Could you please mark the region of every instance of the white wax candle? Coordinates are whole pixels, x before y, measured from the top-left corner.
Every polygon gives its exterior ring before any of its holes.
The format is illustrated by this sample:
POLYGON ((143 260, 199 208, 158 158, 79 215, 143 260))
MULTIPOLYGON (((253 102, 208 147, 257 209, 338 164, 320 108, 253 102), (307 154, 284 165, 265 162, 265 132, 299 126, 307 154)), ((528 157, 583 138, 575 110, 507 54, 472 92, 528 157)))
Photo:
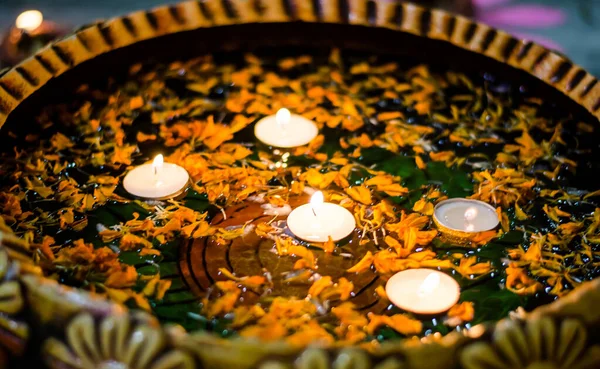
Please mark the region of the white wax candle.
POLYGON ((453 230, 472 233, 487 231, 495 228, 499 222, 498 216, 494 208, 490 205, 482 201, 470 199, 457 198, 443 201, 437 204, 434 210, 434 218, 443 226, 453 230))
POLYGON ((318 127, 314 122, 299 115, 290 114, 289 110, 285 109, 280 109, 275 116, 271 115, 264 118, 255 124, 255 135, 259 140, 268 145, 276 147, 287 148, 302 146, 307 144, 315 138, 318 134, 318 127))
POLYGON ((436 314, 444 312, 448 310, 458 302, 460 295, 460 288, 457 282, 450 276, 442 272, 426 269, 409 269, 398 273, 392 276, 388 281, 386 285, 386 293, 389 300, 395 305, 404 310, 420 314, 436 314))
POLYGON ((330 236, 334 242, 340 240, 348 236, 354 229, 356 224, 354 217, 351 212, 341 206, 336 204, 323 202, 323 194, 319 191, 314 194, 311 198, 311 203, 299 206, 290 213, 287 219, 287 225, 291 232, 297 237, 306 241, 313 242, 327 242, 330 236))
POLYGON ((40 11, 36 10, 29 10, 23 12, 16 18, 15 25, 18 29, 31 32, 35 30, 42 25, 43 21, 43 15, 40 11))
POLYGON ((165 199, 175 197, 182 193, 186 189, 189 182, 189 175, 185 169, 178 165, 170 163, 164 163, 163 155, 158 155, 151 164, 144 164, 135 168, 128 172, 123 181, 123 186, 127 192, 137 197, 148 199, 165 199))

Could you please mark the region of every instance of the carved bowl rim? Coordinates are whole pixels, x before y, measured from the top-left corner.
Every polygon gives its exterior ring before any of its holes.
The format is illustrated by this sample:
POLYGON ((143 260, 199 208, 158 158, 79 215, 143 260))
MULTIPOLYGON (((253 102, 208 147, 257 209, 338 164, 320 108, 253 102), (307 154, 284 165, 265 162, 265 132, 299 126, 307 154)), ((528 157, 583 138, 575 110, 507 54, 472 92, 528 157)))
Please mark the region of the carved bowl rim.
MULTIPOLYGON (((530 41, 520 40, 507 33, 458 15, 454 15, 442 10, 428 9, 414 4, 387 0, 323 0, 317 1, 283 0, 279 1, 213 0, 200 1, 190 0, 168 6, 160 6, 147 11, 140 11, 88 25, 49 45, 0 76, 0 129, 15 110, 49 82, 80 64, 115 50, 125 48, 142 41, 202 28, 257 23, 287 23, 291 22, 345 24, 357 26, 382 28, 435 40, 481 55, 525 72, 565 95, 596 118, 600 119, 600 84, 596 78, 562 55, 530 41), (254 8, 254 4, 261 4, 261 13, 254 8), (321 4, 318 9, 312 8, 315 3, 321 4), (399 11, 400 17, 394 20, 399 11)), ((4 235, 0 252, 7 252, 11 261, 18 265, 16 277, 30 296, 37 296, 45 293, 55 294, 58 299, 70 294, 76 294, 80 305, 71 314, 88 312, 95 316, 128 314, 138 321, 149 321, 167 336, 173 347, 184 347, 193 342, 215 347, 222 346, 247 350, 249 346, 261 352, 284 355, 292 349, 280 342, 266 344, 245 339, 226 340, 204 333, 186 333, 175 328, 157 325, 153 317, 126 311, 115 303, 98 300, 84 291, 72 290, 44 279, 29 260, 35 256, 28 246, 8 235, 4 235)), ((529 316, 549 315, 558 317, 582 299, 597 300, 600 295, 600 281, 596 280, 576 289, 569 297, 537 309, 529 316)), ((469 341, 478 339, 493 331, 491 324, 484 328, 463 334, 454 332, 437 341, 435 345, 459 347, 469 341)), ((384 344, 372 354, 376 356, 386 356, 392 349, 412 350, 430 339, 414 340, 384 344)))

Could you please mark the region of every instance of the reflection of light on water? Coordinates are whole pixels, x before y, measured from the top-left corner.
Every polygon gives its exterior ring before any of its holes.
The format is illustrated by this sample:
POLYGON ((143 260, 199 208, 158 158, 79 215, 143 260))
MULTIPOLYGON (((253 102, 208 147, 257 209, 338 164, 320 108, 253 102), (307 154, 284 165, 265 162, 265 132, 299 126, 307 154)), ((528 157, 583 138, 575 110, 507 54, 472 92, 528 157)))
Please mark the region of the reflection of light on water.
POLYGON ((478 214, 478 210, 474 207, 470 207, 466 209, 464 215, 465 219, 468 221, 474 220, 478 214))
POLYGON ((465 231, 469 232, 473 232, 475 230, 475 226, 470 222, 473 220, 477 217, 478 213, 478 209, 474 207, 470 207, 465 210, 464 214, 464 218, 466 222, 465 227, 465 231))
MULTIPOLYGON (((290 156, 290 152, 286 152, 281 155, 281 160, 278 161, 271 165, 272 168, 270 169, 273 169, 273 167, 277 169, 282 168, 286 168, 288 167, 288 163, 287 163, 290 156)), ((275 150, 274 154, 275 153, 277 154, 282 153, 278 150, 275 150)))
POLYGON ((42 24, 43 20, 43 15, 40 11, 36 10, 30 10, 22 13, 16 18, 15 26, 19 29, 27 31, 32 31, 38 28, 42 24))
POLYGON ((439 285, 440 281, 440 276, 436 273, 430 273, 425 279, 422 283, 417 293, 419 297, 424 297, 431 294, 439 285))

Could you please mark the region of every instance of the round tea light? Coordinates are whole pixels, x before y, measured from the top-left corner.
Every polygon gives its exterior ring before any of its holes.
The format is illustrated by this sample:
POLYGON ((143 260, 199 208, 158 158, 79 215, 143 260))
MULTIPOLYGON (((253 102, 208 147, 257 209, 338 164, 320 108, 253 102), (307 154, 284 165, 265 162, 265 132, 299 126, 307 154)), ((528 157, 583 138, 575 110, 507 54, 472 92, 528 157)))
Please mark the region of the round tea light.
POLYGON ((458 302, 460 295, 460 288, 457 282, 450 276, 442 272, 426 269, 409 269, 395 274, 388 281, 386 285, 386 293, 389 300, 398 307, 404 310, 419 314, 437 314, 442 313, 448 310, 458 302))
POLYGON ((327 242, 330 236, 334 242, 340 240, 352 233, 356 225, 354 217, 350 211, 340 205, 324 202, 323 193, 319 191, 312 195, 310 203, 295 208, 289 215, 287 219, 287 225, 291 232, 297 237, 303 240, 311 242, 327 242))
POLYGON ((494 229, 499 223, 499 219, 494 207, 482 201, 470 199, 456 198, 443 201, 437 204, 434 209, 434 220, 438 225, 454 231, 470 233, 475 233, 487 231, 494 229))
POLYGON ((4 65, 8 66, 15 65, 30 56, 49 42, 67 34, 68 30, 63 26, 44 19, 44 15, 38 10, 26 10, 19 14, 15 20, 14 24, 4 32, 0 32, 0 65, 4 65))
POLYGON ((256 123, 254 132, 257 139, 270 146, 285 148, 291 148, 305 145, 311 142, 318 134, 318 127, 314 122, 299 115, 291 114, 288 109, 282 108, 275 115, 267 116, 256 123))
POLYGON ((178 165, 170 163, 164 163, 164 157, 159 154, 151 164, 144 164, 136 167, 127 173, 123 181, 123 185, 126 191, 134 196, 146 199, 153 199, 158 200, 172 198, 178 196, 186 190, 189 182, 189 175, 185 169, 178 165))
POLYGON ((42 25, 44 20, 43 15, 40 11, 36 10, 28 10, 21 13, 16 19, 15 23, 15 27, 21 30, 28 31, 30 32, 35 30, 42 25))

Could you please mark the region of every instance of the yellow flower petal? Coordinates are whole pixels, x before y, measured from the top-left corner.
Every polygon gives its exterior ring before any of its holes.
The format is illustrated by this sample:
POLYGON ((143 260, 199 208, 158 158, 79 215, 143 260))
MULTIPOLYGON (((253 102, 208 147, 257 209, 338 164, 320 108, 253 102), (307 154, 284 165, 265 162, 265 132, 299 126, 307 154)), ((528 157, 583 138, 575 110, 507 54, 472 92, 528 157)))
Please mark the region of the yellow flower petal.
POLYGON ((346 193, 352 198, 357 201, 366 205, 368 205, 372 203, 372 199, 370 190, 367 188, 363 186, 356 186, 346 189, 346 193))

